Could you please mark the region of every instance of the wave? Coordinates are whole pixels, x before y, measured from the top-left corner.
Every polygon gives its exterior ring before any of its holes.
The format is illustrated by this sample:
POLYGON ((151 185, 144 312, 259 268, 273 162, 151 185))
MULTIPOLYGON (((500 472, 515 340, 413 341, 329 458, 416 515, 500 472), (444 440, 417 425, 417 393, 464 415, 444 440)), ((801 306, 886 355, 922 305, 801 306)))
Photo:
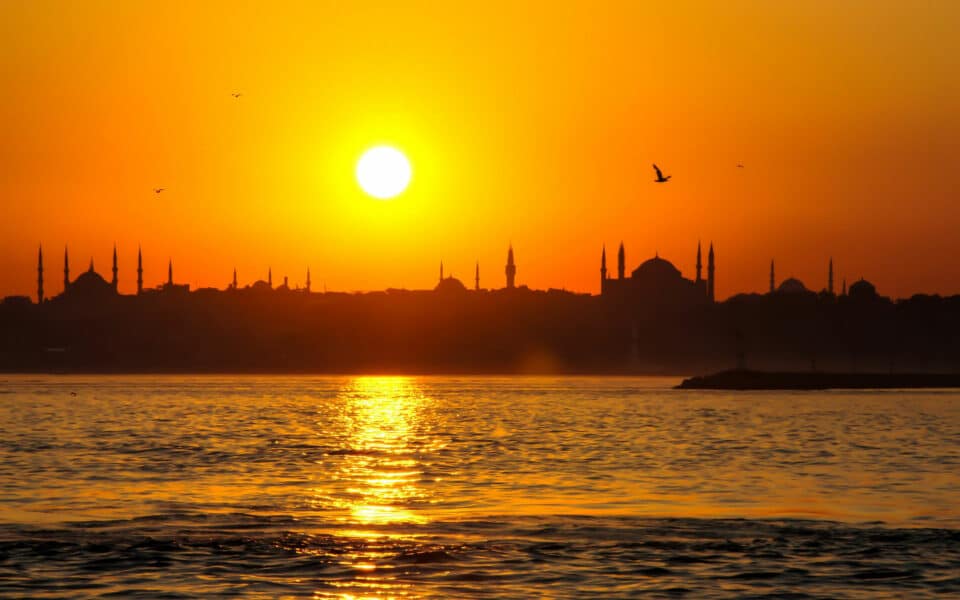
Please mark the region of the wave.
POLYGON ((91 521, 48 528, 13 525, 0 527, 0 596, 73 597, 105 594, 186 597, 370 593, 409 597, 470 596, 483 594, 494 583, 499 597, 659 594, 711 598, 775 595, 782 597, 943 595, 960 593, 960 531, 948 529, 894 529, 875 524, 852 525, 810 520, 654 519, 568 516, 520 518, 509 516, 435 522, 425 525, 390 525, 356 530, 357 525, 288 516, 208 515, 182 512, 111 521, 91 521))

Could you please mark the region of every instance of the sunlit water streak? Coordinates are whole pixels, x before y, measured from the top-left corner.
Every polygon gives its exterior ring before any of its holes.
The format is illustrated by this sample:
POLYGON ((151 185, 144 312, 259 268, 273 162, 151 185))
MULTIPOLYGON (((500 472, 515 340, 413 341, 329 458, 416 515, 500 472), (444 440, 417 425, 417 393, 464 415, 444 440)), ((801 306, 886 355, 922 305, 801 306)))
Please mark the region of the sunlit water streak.
POLYGON ((36 377, 8 376, 0 379, 0 596, 333 597, 340 598, 594 596, 735 597, 783 594, 787 597, 942 597, 960 592, 960 393, 948 392, 707 393, 667 389, 673 380, 609 378, 36 377))

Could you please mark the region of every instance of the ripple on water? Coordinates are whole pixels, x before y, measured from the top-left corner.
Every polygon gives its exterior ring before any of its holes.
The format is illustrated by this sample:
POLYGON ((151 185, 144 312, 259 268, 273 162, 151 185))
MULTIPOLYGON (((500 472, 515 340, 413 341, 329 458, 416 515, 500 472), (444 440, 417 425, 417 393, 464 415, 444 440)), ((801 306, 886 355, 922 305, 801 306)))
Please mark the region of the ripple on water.
POLYGON ((610 378, 13 378, 6 382, 0 416, 0 596, 19 597, 298 597, 628 596, 683 597, 943 597, 960 593, 957 489, 960 483, 960 395, 940 392, 906 393, 713 394, 666 389, 672 381, 610 378))

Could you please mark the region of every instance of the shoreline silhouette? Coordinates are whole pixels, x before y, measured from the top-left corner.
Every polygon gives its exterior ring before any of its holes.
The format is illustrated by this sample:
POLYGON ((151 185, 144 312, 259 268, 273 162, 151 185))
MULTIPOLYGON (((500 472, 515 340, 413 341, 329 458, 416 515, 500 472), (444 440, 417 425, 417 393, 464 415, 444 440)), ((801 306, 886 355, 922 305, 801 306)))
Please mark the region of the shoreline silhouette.
POLYGON ((960 297, 918 295, 897 301, 880 295, 872 284, 862 279, 834 293, 834 260, 827 263, 825 288, 815 293, 794 277, 777 283, 773 261, 770 266, 768 294, 738 294, 719 302, 715 297, 718 263, 714 243, 708 244, 705 266, 702 245, 697 243, 695 275, 687 279, 670 261, 656 254, 628 273, 625 247, 619 244, 615 276, 608 270, 605 246, 600 253, 600 295, 554 289, 535 290, 523 285, 514 246, 507 248, 502 288, 484 288, 477 263, 471 288, 441 269, 434 290, 389 290, 361 293, 315 292, 307 269, 305 287, 292 287, 287 276, 276 286, 269 268, 266 278, 241 287, 235 269, 226 289, 196 288, 176 282, 173 261, 168 261, 165 283, 153 288, 144 287, 143 251, 137 250, 136 295, 121 294, 119 259, 115 249, 110 281, 98 274, 92 260, 82 273, 72 278, 67 248, 62 262, 64 291, 51 298, 46 295, 43 251, 37 251, 37 303, 25 296, 7 296, 0 304, 0 372, 181 373, 311 373, 689 375, 738 367, 770 372, 899 373, 960 373, 960 297))

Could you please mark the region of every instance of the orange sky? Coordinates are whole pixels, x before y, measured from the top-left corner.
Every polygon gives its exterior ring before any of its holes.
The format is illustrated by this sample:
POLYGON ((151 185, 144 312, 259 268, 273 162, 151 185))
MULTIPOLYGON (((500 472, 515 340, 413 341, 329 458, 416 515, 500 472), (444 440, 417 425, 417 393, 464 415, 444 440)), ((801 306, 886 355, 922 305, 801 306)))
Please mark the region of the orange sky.
POLYGON ((797 276, 816 289, 825 286, 827 259, 834 256, 838 280, 867 277, 887 296, 960 290, 960 2, 808 1, 775 2, 456 2, 5 2, 0 5, 0 294, 35 294, 36 246, 44 244, 48 295, 60 292, 63 244, 69 244, 75 275, 93 258, 106 274, 114 241, 121 251, 120 291, 134 291, 136 247, 143 244, 147 286, 162 282, 171 256, 177 280, 196 286, 226 286, 236 265, 243 285, 272 272, 300 284, 309 265, 315 289, 354 290, 433 287, 441 257, 449 272, 469 281, 479 258, 483 286, 502 286, 506 246, 514 242, 520 284, 597 292, 600 247, 626 242, 629 270, 658 250, 691 277, 697 238, 715 242, 718 256, 717 295, 766 290, 769 259, 776 257, 778 277, 797 276), (414 184, 391 203, 370 199, 357 188, 352 169, 364 148, 387 142, 409 154, 414 184), (651 183, 654 160, 674 177, 666 186, 651 183))

